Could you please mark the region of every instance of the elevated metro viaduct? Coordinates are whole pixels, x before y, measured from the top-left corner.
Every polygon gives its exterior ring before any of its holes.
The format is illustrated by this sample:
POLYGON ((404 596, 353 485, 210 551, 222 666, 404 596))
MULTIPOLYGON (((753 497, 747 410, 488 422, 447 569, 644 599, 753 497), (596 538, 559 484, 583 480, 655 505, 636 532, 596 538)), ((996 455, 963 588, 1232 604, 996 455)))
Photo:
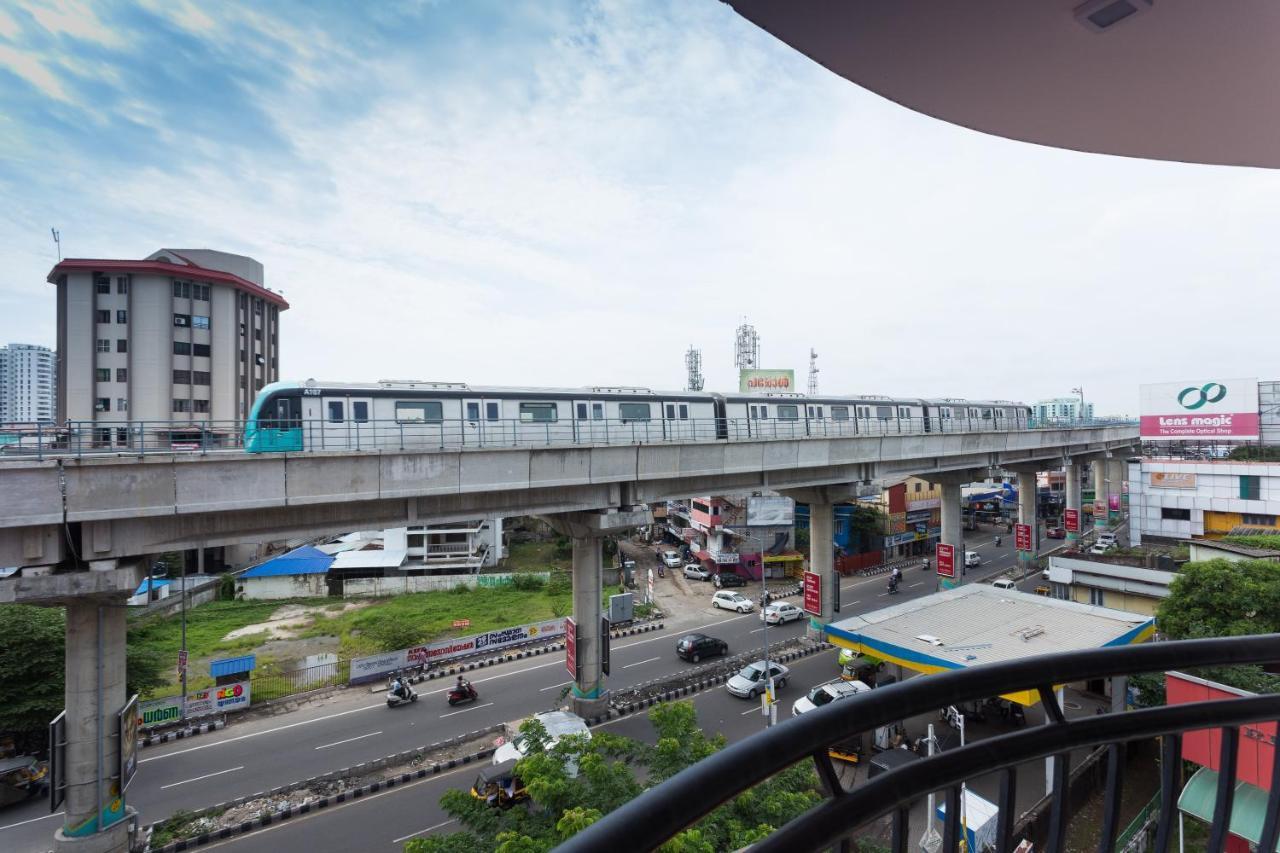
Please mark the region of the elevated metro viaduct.
MULTIPOLYGON (((811 504, 812 543, 831 542, 832 504, 851 492, 851 486, 910 473, 944 483, 943 541, 961 549, 958 484, 997 469, 1032 472, 1026 494, 1034 495, 1034 472, 1129 455, 1138 439, 1134 425, 1001 432, 649 445, 456 450, 452 451, 67 458, 0 464, 0 565, 23 566, 21 574, 0 584, 0 600, 67 607, 67 795, 64 828, 56 834, 60 850, 123 850, 126 827, 124 801, 112 784, 119 743, 98 733, 114 731, 115 716, 125 703, 125 598, 139 583, 139 559, 158 552, 492 515, 540 514, 573 539, 573 586, 580 672, 574 688, 574 708, 587 717, 603 710, 608 697, 601 670, 601 538, 650 521, 647 503, 694 494, 774 490, 811 504), (100 814, 107 830, 94 833, 100 814)), ((822 576, 824 612, 810 624, 817 632, 833 620, 834 571, 831 547, 817 547, 810 567, 822 576)))

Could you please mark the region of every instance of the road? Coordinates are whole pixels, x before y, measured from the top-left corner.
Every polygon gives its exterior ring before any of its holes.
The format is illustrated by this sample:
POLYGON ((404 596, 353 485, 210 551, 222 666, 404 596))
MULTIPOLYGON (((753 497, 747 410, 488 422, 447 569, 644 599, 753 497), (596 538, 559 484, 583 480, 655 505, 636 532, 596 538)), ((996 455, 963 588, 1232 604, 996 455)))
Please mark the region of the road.
MULTIPOLYGON (((323 704, 286 715, 239 723, 215 733, 144 749, 127 800, 139 811, 144 824, 160 820, 180 809, 196 809, 430 743, 498 723, 516 721, 554 706, 569 679, 561 652, 479 670, 472 680, 482 696, 477 704, 450 708, 443 699, 449 682, 423 682, 418 703, 388 710, 381 695, 358 686, 323 704)), ((616 641, 612 651, 611 688, 649 681, 689 667, 674 655, 675 638, 696 629, 728 641, 731 655, 760 645, 759 614, 738 615, 710 608, 711 584, 704 585, 707 606, 676 622, 669 619, 666 630, 616 641)), ((48 814, 46 802, 37 801, 8 809, 0 815, 0 851, 47 851, 60 816, 48 814)), ((841 582, 842 616, 872 611, 889 603, 884 576, 841 582)), ((991 534, 972 534, 966 546, 984 556, 982 568, 969 570, 971 578, 1013 567, 1014 553, 1008 536, 1001 547, 991 545, 991 534)), ((909 570, 894 604, 936 591, 936 578, 932 573, 909 570)), ((804 633, 804 621, 768 630, 771 644, 804 633)), ((423 781, 419 786, 442 784, 437 779, 423 781)), ((689 582, 696 591, 703 586, 689 582)))

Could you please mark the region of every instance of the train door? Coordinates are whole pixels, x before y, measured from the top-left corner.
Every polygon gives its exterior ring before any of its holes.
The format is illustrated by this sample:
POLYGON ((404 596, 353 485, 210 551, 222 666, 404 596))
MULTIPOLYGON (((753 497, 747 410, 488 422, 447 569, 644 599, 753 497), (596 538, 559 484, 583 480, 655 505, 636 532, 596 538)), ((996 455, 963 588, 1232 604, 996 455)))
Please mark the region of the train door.
POLYGON ((484 400, 477 398, 463 398, 463 414, 461 442, 465 446, 482 446, 486 443, 485 439, 484 400))
POLYGON ((350 449, 369 449, 377 446, 380 439, 373 417, 373 403, 370 397, 347 397, 349 407, 348 416, 350 449))
POLYGON ((347 396, 323 396, 319 425, 320 429, 319 449, 335 450, 354 449, 354 440, 352 435, 348 400, 347 396))
POLYGON ((574 400, 573 405, 574 442, 579 443, 595 444, 607 442, 607 422, 604 416, 604 405, 602 401, 574 400))

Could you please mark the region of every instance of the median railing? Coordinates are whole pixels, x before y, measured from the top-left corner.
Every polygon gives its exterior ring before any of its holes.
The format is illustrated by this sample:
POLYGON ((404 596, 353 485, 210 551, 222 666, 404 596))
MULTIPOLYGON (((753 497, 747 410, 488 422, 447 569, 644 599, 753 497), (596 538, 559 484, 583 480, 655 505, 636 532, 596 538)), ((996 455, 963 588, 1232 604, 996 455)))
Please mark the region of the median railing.
MULTIPOLYGON (((1161 789, 1154 850, 1167 852, 1177 820, 1176 802, 1182 733, 1204 728, 1221 728, 1221 777, 1207 849, 1221 851, 1225 844, 1235 792, 1235 750, 1244 724, 1280 719, 1280 694, 1176 705, 1066 720, 1054 699, 1055 686, 1084 680, 1193 667, 1280 662, 1280 634, 1147 644, 1033 657, 916 678, 832 703, 727 747, 610 813, 557 848, 568 853, 608 850, 653 850, 724 803, 799 761, 812 760, 830 797, 751 847, 752 851, 850 850, 855 832, 882 817, 891 817, 891 850, 908 851, 910 806, 932 792, 942 792, 946 806, 941 850, 955 851, 963 840, 960 802, 963 783, 991 773, 1000 774, 995 849, 1001 853, 1014 850, 1015 795, 1018 764, 1052 756, 1054 781, 1045 849, 1063 851, 1071 814, 1068 796, 1069 754, 1075 748, 1106 746, 1108 753, 1098 851, 1112 851, 1119 833, 1125 743, 1161 736, 1161 789), (845 790, 827 749, 881 726, 938 709, 1022 690, 1038 691, 1052 722, 987 739, 909 763, 845 790)), ((1280 752, 1276 750, 1266 818, 1257 850, 1275 850, 1280 829, 1280 752)))

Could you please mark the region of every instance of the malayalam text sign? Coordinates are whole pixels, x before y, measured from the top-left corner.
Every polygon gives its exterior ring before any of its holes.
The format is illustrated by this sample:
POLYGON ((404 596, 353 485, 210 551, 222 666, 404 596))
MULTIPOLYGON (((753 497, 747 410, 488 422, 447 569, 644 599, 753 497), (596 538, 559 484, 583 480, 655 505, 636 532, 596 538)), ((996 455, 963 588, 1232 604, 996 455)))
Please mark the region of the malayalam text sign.
POLYGON ((1259 438, 1258 384, 1256 379, 1239 378, 1218 380, 1201 378, 1179 382, 1144 385, 1140 386, 1140 433, 1143 440, 1213 439, 1252 440, 1259 438))
POLYGON ((1015 524, 1015 549, 1021 551, 1032 551, 1032 529, 1030 524, 1015 524))
POLYGON ((821 577, 817 572, 805 571, 803 577, 803 611, 815 616, 821 616, 822 611, 821 590, 821 577))
POLYGON ((936 547, 937 575, 949 578, 955 578, 954 563, 955 549, 953 545, 941 543, 938 543, 936 547))
POLYGON ((1069 532, 1078 533, 1080 530, 1080 510, 1068 508, 1064 510, 1065 529, 1069 532))
POLYGON ((794 370, 760 369, 742 369, 740 373, 740 393, 795 393, 795 385, 794 370))
POLYGON ((564 624, 566 643, 566 668, 571 677, 576 681, 579 675, 577 667, 577 648, 576 625, 572 617, 566 617, 564 624))

